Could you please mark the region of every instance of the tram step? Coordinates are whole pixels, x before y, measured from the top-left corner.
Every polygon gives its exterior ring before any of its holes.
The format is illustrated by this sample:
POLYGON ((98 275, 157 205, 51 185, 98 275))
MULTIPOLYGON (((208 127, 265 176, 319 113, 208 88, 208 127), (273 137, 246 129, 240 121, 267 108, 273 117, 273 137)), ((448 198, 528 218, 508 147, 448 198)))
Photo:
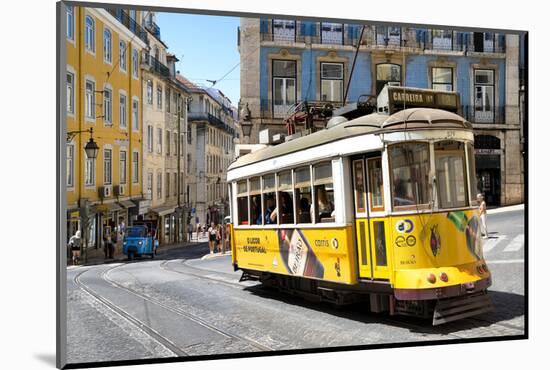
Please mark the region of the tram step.
POLYGON ((438 301, 434 309, 433 322, 434 326, 458 320, 494 310, 494 307, 491 300, 486 292, 482 292, 474 295, 470 295, 458 298, 454 298, 438 301))

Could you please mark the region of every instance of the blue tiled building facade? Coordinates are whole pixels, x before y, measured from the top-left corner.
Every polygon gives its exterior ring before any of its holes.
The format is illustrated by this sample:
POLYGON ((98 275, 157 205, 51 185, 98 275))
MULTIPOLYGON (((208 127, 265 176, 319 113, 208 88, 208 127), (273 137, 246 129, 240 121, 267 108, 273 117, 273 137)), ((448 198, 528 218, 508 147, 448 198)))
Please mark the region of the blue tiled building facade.
POLYGON ((520 76, 521 35, 490 32, 475 32, 458 30, 403 27, 396 25, 364 25, 288 19, 242 18, 239 33, 239 49, 241 57, 241 95, 240 108, 248 105, 253 126, 249 142, 257 143, 259 131, 268 128, 275 132, 287 132, 282 120, 301 102, 331 103, 334 107, 356 101, 362 95, 376 96, 385 84, 453 91, 459 92, 463 116, 473 123, 476 131, 476 146, 479 187, 486 193, 488 202, 494 205, 518 203, 523 201, 523 186, 520 119, 520 76), (359 42, 360 48, 353 68, 354 55, 359 42))

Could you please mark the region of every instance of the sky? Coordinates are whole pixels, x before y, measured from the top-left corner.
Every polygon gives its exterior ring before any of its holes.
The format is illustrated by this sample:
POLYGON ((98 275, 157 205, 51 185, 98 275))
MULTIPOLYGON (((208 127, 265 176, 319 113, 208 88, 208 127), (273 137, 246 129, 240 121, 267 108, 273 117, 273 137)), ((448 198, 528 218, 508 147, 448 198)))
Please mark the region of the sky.
POLYGON ((240 60, 237 44, 237 31, 240 21, 238 17, 228 17, 174 13, 157 13, 156 23, 160 28, 162 42, 168 45, 168 52, 175 54, 180 61, 176 64, 176 69, 187 78, 196 84, 203 87, 209 87, 213 84, 205 80, 218 80, 236 66, 234 70, 218 83, 214 87, 222 91, 232 102, 235 107, 239 104, 240 92, 240 68, 238 64, 240 60))

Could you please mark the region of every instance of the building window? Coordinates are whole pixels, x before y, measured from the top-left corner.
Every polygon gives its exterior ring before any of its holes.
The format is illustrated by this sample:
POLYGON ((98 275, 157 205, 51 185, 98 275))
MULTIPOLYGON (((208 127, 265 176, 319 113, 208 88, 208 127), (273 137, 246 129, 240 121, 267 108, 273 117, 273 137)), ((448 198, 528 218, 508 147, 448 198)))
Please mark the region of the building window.
MULTIPOLYGON (((170 173, 167 172, 166 175, 166 197, 169 197, 170 195, 170 173)), ((175 178, 175 175, 174 176, 175 178)))
POLYGON ((151 105, 153 104, 153 84, 152 80, 147 80, 146 83, 146 93, 147 103, 151 105))
POLYGON ((494 52, 495 38, 495 34, 490 32, 473 32, 474 48, 474 52, 494 52))
POLYGON ((132 49, 132 73, 133 77, 137 79, 138 77, 138 72, 139 68, 138 63, 138 52, 136 49, 132 49))
POLYGON ((166 155, 167 157, 170 153, 171 147, 170 142, 171 144, 171 135, 170 131, 167 130, 166 133, 166 155))
POLYGON ((274 116, 284 116, 288 111, 292 105, 296 103, 296 61, 273 60, 273 79, 272 83, 273 89, 273 110, 274 116))
POLYGON ((67 24, 67 39, 74 40, 74 7, 70 5, 66 5, 66 14, 67 20, 66 18, 67 24))
POLYGON ((176 132, 174 132, 173 135, 173 155, 176 156, 177 156, 178 152, 178 136, 176 132))
POLYGON ((171 111, 171 104, 170 106, 171 100, 171 90, 167 88, 166 91, 166 111, 169 112, 171 111))
POLYGON ((157 199, 161 199, 162 197, 162 174, 160 171, 157 175, 157 199))
POLYGON ((446 50, 452 50, 453 38, 453 32, 450 30, 432 30, 432 45, 433 49, 446 50))
POLYGON ((119 183, 122 184, 126 184, 126 174, 127 172, 126 167, 127 157, 126 159, 127 153, 125 150, 121 150, 120 152, 119 165, 119 183))
POLYGON ((132 163, 133 167, 132 171, 132 175, 133 179, 132 178, 133 183, 139 183, 139 152, 133 152, 133 156, 132 163))
POLYGON ((132 126, 134 130, 138 131, 139 129, 139 104, 138 100, 134 99, 132 103, 132 126))
POLYGON ((188 175, 190 173, 192 164, 191 155, 190 153, 187 153, 187 162, 186 171, 188 175))
POLYGON ((450 68, 432 67, 432 89, 440 91, 453 91, 453 70, 454 69, 450 68))
POLYGON ((157 85, 157 107, 158 109, 162 109, 162 96, 163 90, 161 85, 157 85))
POLYGON ((104 174, 104 185, 108 185, 112 184, 112 150, 110 149, 104 149, 104 166, 103 170, 104 174))
POLYGON ((89 158, 88 158, 86 154, 85 161, 85 185, 88 186, 93 186, 95 183, 95 159, 89 158))
POLYGON ((387 63, 385 64, 378 64, 376 67, 376 94, 377 96, 386 84, 392 86, 401 86, 401 66, 396 64, 391 64, 387 63))
POLYGON ((343 63, 321 63, 321 101, 334 101, 339 102, 343 100, 343 63))
POLYGON ((67 72, 67 112, 70 113, 74 114, 74 74, 69 72, 67 72))
POLYGON ((163 138, 162 128, 157 128, 157 153, 162 154, 162 136, 163 138))
POLYGON ((173 195, 176 196, 177 196, 178 187, 177 180, 178 180, 177 177, 178 176, 175 172, 173 175, 173 184, 174 182, 173 191, 173 195))
POLYGON ((394 46, 400 46, 401 42, 401 27, 380 26, 376 26, 376 39, 377 45, 394 46))
POLYGON ((126 71, 127 67, 126 60, 126 42, 121 40, 119 43, 119 64, 120 70, 125 71, 126 71))
POLYGON ((120 94, 119 105, 119 116, 120 128, 126 128, 127 126, 126 113, 127 106, 126 101, 126 96, 122 94, 120 94))
POLYGON ((86 118, 95 119, 95 85, 94 81, 86 80, 85 103, 85 112, 86 118))
POLYGON ((69 187, 73 187, 74 185, 74 144, 67 144, 66 163, 67 176, 66 181, 66 186, 69 187))
POLYGON ((104 30, 103 45, 104 62, 111 64, 112 62, 112 38, 111 33, 106 27, 104 30))
POLYGON ((89 52, 95 53, 95 23, 92 17, 90 16, 86 16, 85 24, 85 44, 86 50, 91 51, 89 52))
POLYGON ((274 41, 296 41, 296 22, 291 20, 273 19, 272 24, 272 32, 274 41))
POLYGON ((104 123, 111 124, 112 122, 112 92, 109 88, 104 88, 103 95, 103 112, 104 118, 103 116, 104 123))
POLYGON ((151 172, 147 174, 147 194, 150 200, 151 197, 152 198, 153 179, 153 172, 152 174, 151 172))
POLYGON ((344 26, 340 23, 335 23, 321 22, 321 43, 326 44, 343 44, 344 36, 343 30, 344 26))
POLYGON ((476 69, 474 72, 474 95, 475 117, 475 122, 493 122, 494 118, 494 74, 494 70, 480 69, 476 69))
POLYGON ((154 152, 153 151, 153 127, 150 125, 148 125, 147 128, 147 148, 150 153, 154 152))

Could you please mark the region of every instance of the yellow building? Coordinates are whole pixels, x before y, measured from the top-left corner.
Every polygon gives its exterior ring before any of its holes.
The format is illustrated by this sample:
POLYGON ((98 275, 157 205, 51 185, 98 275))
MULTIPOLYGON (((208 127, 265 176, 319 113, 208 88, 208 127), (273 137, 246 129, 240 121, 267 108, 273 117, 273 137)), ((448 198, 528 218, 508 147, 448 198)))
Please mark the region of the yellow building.
POLYGON ((103 245, 102 238, 108 226, 120 230, 138 215, 143 202, 142 173, 143 164, 142 141, 142 88, 140 62, 142 51, 147 48, 147 35, 141 26, 141 11, 76 7, 67 5, 66 9, 67 127, 67 182, 68 238, 78 229, 82 230, 87 248, 99 248, 103 245), (87 158, 84 149, 91 135, 99 147, 96 160, 87 158))

